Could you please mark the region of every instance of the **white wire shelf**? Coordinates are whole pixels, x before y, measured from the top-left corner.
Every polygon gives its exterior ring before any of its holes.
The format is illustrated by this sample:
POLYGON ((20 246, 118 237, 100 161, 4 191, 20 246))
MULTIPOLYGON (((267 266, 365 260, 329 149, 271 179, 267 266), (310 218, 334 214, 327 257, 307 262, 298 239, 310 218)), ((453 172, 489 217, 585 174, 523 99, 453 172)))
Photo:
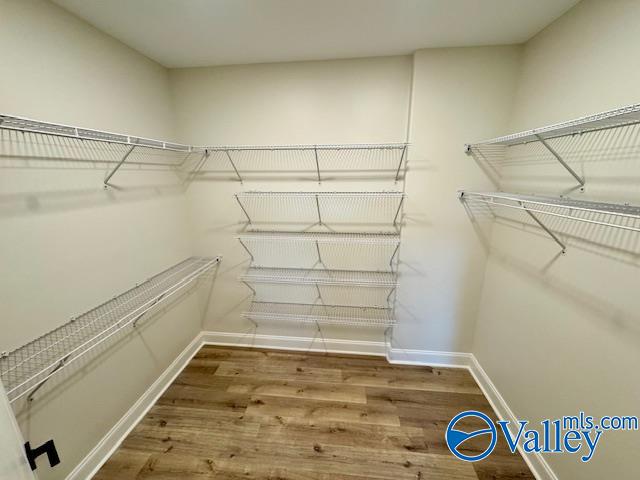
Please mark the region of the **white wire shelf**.
POLYGON ((11 403, 31 392, 30 397, 48 379, 129 325, 134 325, 147 312, 191 284, 205 274, 220 261, 220 257, 192 257, 166 270, 122 294, 83 314, 27 344, 9 353, 3 353, 0 357, 0 375, 11 403))
POLYGON ((196 150, 203 150, 192 146, 141 137, 132 136, 116 133, 47 122, 40 121, 19 117, 0 114, 0 128, 22 132, 57 136, 80 140, 86 140, 145 147, 155 149, 172 151, 186 153, 196 150))
POLYGON ((546 216, 570 220, 603 227, 635 232, 640 232, 640 207, 631 205, 570 199, 566 197, 550 197, 497 192, 480 192, 462 191, 458 193, 464 201, 478 201, 493 207, 502 207, 524 211, 560 245, 564 251, 566 247, 562 241, 543 222, 538 216, 546 216))
POLYGON ((251 266, 258 267, 291 268, 338 270, 395 271, 397 266, 397 254, 401 237, 397 233, 381 234, 355 233, 301 233, 265 232, 243 234, 237 238, 251 258, 251 266))
POLYGON ((9 159, 50 160, 95 163, 104 164, 108 170, 103 182, 105 186, 110 186, 110 180, 123 165, 131 165, 177 169, 184 169, 188 162, 195 161, 199 162, 209 154, 201 148, 177 143, 61 124, 46 122, 8 115, 0 115, 0 156, 9 159))
POLYGON ((302 304, 263 302, 253 301, 248 311, 242 313, 243 317, 256 322, 262 321, 283 322, 293 322, 319 325, 323 324, 368 327, 390 327, 396 324, 391 308, 358 307, 315 304, 302 304))
MULTIPOLYGON (((516 153, 510 148, 535 142, 541 144, 544 151, 562 166, 579 184, 582 190, 585 184, 585 179, 579 175, 569 158, 575 156, 575 147, 567 149, 563 144, 561 139, 596 132, 640 124, 640 103, 552 125, 512 134, 471 144, 465 145, 465 152, 490 167, 487 173, 491 176, 500 176, 500 169, 506 164, 517 164, 519 160, 525 160, 531 156, 516 153)), ((601 150, 600 155, 605 154, 601 150)))
POLYGON ((316 225, 330 228, 342 225, 350 225, 350 229, 371 226, 386 225, 390 227, 397 227, 405 194, 397 191, 363 192, 294 192, 250 191, 234 195, 248 222, 252 226, 264 224, 273 225, 298 225, 302 228, 316 225))
POLYGON ((397 286, 397 275, 392 272, 360 271, 339 270, 305 269, 267 268, 251 267, 240 277, 241 281, 248 283, 286 284, 303 285, 327 285, 369 287, 384 287, 393 288, 397 286))
POLYGON ((532 142, 537 142, 542 138, 546 140, 566 136, 584 134, 584 133, 632 125, 640 123, 640 104, 635 104, 587 116, 564 122, 508 135, 468 145, 471 147, 483 145, 495 145, 510 146, 532 142))
MULTIPOLYGON (((381 143, 379 144, 354 144, 278 145, 210 146, 204 147, 211 155, 211 159, 218 167, 226 165, 231 167, 234 175, 240 181, 247 177, 273 173, 300 176, 314 178, 319 182, 337 173, 344 174, 348 172, 365 172, 376 177, 400 179, 406 166, 408 143, 381 143)), ((216 173, 216 168, 212 170, 201 164, 199 174, 216 173)))

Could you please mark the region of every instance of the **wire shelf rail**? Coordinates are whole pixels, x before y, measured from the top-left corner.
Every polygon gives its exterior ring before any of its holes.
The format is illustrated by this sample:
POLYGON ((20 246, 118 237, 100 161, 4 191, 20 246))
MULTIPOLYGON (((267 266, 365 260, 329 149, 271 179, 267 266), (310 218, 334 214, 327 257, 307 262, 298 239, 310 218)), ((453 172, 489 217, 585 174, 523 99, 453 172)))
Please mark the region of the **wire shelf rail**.
POLYGON ((550 197, 497 192, 480 192, 462 191, 458 194, 463 201, 478 201, 493 207, 502 207, 524 211, 559 244, 564 252, 566 247, 556 234, 549 229, 539 216, 549 216, 588 224, 634 232, 640 232, 640 206, 602 202, 576 200, 565 197, 550 197))
POLYGON ((383 225, 397 227, 405 194, 397 191, 363 192, 294 192, 250 191, 234 195, 248 221, 249 225, 290 223, 302 225, 334 226, 344 224, 354 224, 354 219, 358 220, 358 225, 383 225))
POLYGON ((465 145, 465 152, 493 166, 493 163, 502 159, 508 154, 509 147, 527 144, 533 142, 539 142, 583 188, 586 181, 581 177, 552 144, 551 140, 594 132, 640 124, 640 103, 627 106, 607 111, 548 126, 525 131, 479 142, 465 145))
POLYGON ((253 301, 248 311, 242 313, 243 317, 255 322, 263 321, 286 322, 293 322, 319 325, 323 324, 364 327, 390 327, 395 325, 396 321, 393 317, 391 308, 363 307, 344 306, 317 304, 301 304, 266 302, 253 301))
POLYGON ((25 345, 9 353, 3 353, 0 357, 0 377, 6 389, 9 399, 12 403, 28 393, 31 399, 33 394, 51 377, 129 325, 134 325, 149 311, 206 274, 220 261, 220 257, 192 257, 160 273, 120 295, 81 315, 25 345))

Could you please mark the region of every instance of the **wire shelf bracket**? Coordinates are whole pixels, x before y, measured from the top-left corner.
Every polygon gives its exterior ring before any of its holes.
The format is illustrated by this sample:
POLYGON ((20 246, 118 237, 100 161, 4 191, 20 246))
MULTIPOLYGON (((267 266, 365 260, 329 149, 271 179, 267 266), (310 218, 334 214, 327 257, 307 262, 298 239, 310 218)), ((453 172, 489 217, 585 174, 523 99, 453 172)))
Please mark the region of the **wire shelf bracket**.
POLYGON ((68 322, 25 345, 11 352, 0 355, 0 377, 6 389, 9 401, 13 402, 25 395, 31 401, 34 395, 50 378, 81 357, 129 325, 134 325, 153 308, 198 280, 219 263, 222 257, 192 257, 162 272, 122 294, 83 314, 73 318, 68 322))

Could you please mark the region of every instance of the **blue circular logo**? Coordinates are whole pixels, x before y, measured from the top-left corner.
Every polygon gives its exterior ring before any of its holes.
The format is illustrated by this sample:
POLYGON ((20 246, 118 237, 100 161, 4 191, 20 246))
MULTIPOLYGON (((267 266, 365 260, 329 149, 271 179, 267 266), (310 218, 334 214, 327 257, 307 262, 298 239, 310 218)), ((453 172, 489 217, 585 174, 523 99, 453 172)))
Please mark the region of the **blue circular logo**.
POLYGON ((494 450, 497 440, 497 433, 495 425, 487 415, 481 412, 475 411, 465 411, 455 416, 450 422, 447 428, 445 436, 447 445, 449 449, 455 456, 464 461, 473 462, 481 460, 488 456, 494 450), (466 455, 458 451, 468 439, 476 437, 482 435, 491 435, 491 440, 487 448, 477 455, 466 455), (477 418, 481 420, 486 424, 487 428, 483 428, 470 432, 455 429, 456 423, 465 418, 477 418))

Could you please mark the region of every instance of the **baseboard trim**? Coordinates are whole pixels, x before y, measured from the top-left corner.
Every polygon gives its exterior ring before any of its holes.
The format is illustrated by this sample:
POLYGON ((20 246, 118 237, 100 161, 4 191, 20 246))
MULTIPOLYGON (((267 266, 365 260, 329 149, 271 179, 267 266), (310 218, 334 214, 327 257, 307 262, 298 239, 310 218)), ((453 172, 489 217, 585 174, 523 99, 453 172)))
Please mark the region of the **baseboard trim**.
POLYGON ((414 365, 440 367, 455 368, 469 368, 472 361, 472 354, 468 353, 419 350, 395 348, 390 348, 387 354, 387 360, 393 364, 414 365))
MULTIPOLYGON (((518 419, 509 406, 478 361, 475 355, 471 354, 471 362, 469 370, 493 409, 500 420, 508 421, 517 426, 518 419)), ((518 449, 525 462, 533 473, 537 480, 558 480, 558 478, 542 455, 539 453, 524 453, 518 444, 518 449)))
POLYGON ((65 480, 84 480, 92 478, 116 450, 131 431, 146 414, 199 350, 202 345, 202 333, 199 333, 136 402, 111 429, 102 439, 68 475, 65 480))
MULTIPOLYGON (((114 452, 135 426, 145 415, 203 345, 211 345, 247 347, 308 352, 324 352, 363 355, 385 356, 390 363, 395 364, 456 368, 464 368, 468 369, 489 402, 499 419, 517 423, 517 418, 474 355, 470 353, 433 351, 393 348, 388 349, 384 342, 348 340, 340 339, 325 339, 324 343, 309 337, 297 337, 256 334, 242 334, 226 332, 203 331, 187 346, 151 386, 67 477, 66 480, 84 480, 92 477, 114 452)), ((541 454, 523 454, 522 456, 537 480, 559 480, 541 454)))
POLYGON ((203 345, 212 345, 246 347, 311 352, 323 352, 362 355, 384 356, 386 352, 386 346, 384 342, 347 340, 341 339, 324 339, 324 342, 319 338, 282 336, 258 334, 242 334, 225 332, 203 331, 202 336, 203 345))

